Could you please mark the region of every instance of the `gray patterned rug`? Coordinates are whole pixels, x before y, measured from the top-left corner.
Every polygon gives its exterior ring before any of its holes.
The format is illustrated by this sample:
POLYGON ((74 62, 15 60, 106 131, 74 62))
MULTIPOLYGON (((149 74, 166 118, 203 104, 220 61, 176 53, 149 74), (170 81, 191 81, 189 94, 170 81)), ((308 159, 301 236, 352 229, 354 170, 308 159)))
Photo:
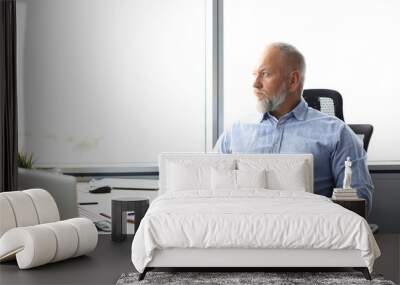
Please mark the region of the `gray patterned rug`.
POLYGON ((329 285, 362 284, 396 285, 393 281, 384 280, 382 276, 378 275, 372 275, 373 281, 366 280, 360 272, 148 272, 144 280, 138 282, 138 273, 132 273, 122 274, 115 285, 136 285, 155 284, 159 285, 168 284, 176 285, 191 284, 211 284, 215 285, 220 284, 224 285, 239 284, 265 284, 272 285, 282 284, 287 285, 296 284, 327 284, 329 285))

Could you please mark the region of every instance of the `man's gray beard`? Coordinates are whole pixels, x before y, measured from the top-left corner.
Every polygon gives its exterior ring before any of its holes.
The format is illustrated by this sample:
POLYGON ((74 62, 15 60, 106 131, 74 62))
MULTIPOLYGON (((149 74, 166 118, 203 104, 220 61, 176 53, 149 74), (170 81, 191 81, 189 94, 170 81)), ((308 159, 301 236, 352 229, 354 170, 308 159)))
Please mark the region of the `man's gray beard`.
POLYGON ((276 96, 272 97, 271 99, 265 98, 261 100, 257 100, 256 105, 256 107, 257 111, 264 114, 265 113, 274 111, 285 101, 287 94, 285 88, 281 88, 281 89, 276 96))

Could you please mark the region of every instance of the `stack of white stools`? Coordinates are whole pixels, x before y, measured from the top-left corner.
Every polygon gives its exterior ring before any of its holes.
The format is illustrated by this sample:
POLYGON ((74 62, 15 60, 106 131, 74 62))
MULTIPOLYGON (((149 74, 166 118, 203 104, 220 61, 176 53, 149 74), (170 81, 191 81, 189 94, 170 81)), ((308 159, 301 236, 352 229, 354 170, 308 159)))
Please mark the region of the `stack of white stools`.
POLYGON ((0 261, 7 261, 16 258, 18 265, 20 269, 26 269, 82 255, 94 250, 97 244, 98 236, 97 230, 92 221, 85 218, 77 218, 61 221, 56 203, 51 195, 46 191, 42 189, 31 189, 23 191, 17 191, 0 193, 0 261))

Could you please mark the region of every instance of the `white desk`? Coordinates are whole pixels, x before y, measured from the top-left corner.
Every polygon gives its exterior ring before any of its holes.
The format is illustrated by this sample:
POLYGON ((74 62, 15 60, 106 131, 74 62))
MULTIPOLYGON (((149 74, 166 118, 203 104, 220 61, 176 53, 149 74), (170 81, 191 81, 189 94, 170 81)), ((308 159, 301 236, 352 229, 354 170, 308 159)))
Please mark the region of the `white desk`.
POLYGON ((77 185, 77 197, 78 203, 87 202, 96 202, 99 204, 89 205, 78 205, 85 213, 91 215, 86 217, 88 217, 94 221, 103 220, 107 220, 111 221, 112 220, 105 217, 98 214, 103 213, 111 217, 111 199, 118 197, 142 197, 150 199, 150 203, 156 198, 158 194, 158 190, 125 190, 113 189, 110 193, 98 194, 93 194, 89 192, 90 187, 89 183, 79 182, 77 185))

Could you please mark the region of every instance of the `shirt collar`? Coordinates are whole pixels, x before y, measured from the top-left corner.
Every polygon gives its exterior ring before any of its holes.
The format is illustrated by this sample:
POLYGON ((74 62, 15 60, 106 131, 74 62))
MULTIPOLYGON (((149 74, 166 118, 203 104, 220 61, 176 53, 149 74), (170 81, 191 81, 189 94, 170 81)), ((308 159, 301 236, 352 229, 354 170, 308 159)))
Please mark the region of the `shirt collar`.
POLYGON ((305 120, 307 113, 308 109, 308 105, 302 97, 301 100, 297 106, 291 111, 295 117, 296 119, 301 121, 305 120))
MULTIPOLYGON (((308 109, 308 105, 302 97, 300 101, 294 109, 287 114, 286 113, 285 117, 292 113, 295 118, 300 121, 305 120, 305 118, 307 114, 308 109)), ((268 120, 270 117, 271 116, 269 112, 265 113, 264 113, 262 117, 260 122, 265 121, 263 120, 268 120)))

